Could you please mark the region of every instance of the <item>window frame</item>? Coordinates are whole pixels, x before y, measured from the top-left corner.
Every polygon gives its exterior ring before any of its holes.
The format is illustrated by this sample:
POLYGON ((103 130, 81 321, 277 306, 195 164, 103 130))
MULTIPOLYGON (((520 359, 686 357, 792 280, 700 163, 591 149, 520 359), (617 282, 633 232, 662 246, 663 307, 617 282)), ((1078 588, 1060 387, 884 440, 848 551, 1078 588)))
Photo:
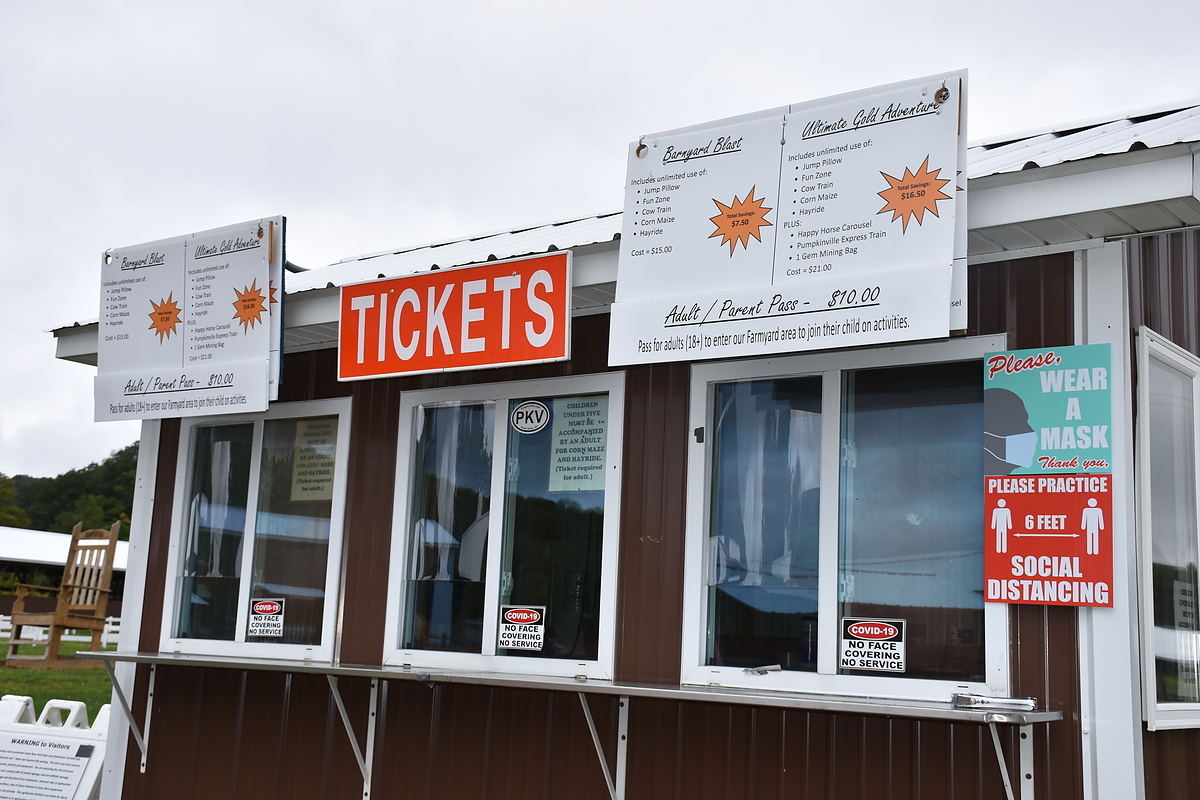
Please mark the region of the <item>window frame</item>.
POLYGON ((624 443, 624 372, 608 372, 585 375, 407 391, 401 395, 383 660, 384 665, 490 673, 518 674, 612 680, 615 659, 617 584, 624 443), (410 555, 408 538, 413 472, 416 457, 415 436, 416 413, 421 405, 496 402, 491 499, 485 574, 484 619, 496 619, 499 608, 505 490, 509 401, 517 398, 578 395, 602 392, 608 393, 605 498, 600 574, 600 625, 597 660, 592 661, 564 658, 525 657, 495 654, 496 627, 485 624, 481 653, 425 650, 399 647, 406 610, 404 602, 410 555))
POLYGON ((984 602, 985 682, 965 682, 912 678, 837 674, 838 624, 839 492, 841 449, 841 375, 843 371, 979 359, 987 352, 1006 350, 1005 334, 882 348, 696 364, 692 366, 689 430, 710 429, 716 383, 814 375, 822 376, 821 467, 818 554, 818 624, 817 673, 785 670, 755 674, 742 667, 706 665, 707 605, 704 594, 705 554, 711 506, 711 471, 714 436, 705 435, 703 444, 689 436, 686 512, 683 633, 680 681, 682 685, 720 686, 742 690, 809 692, 948 702, 954 692, 1006 697, 1010 688, 1009 606, 984 602))
MULTIPOLYGON (((1140 625, 1142 672, 1143 717, 1150 731, 1200 727, 1200 703, 1160 702, 1157 697, 1157 679, 1154 614, 1153 539, 1150 457, 1150 400, 1149 359, 1153 358, 1191 378, 1193 393, 1193 427, 1192 458, 1200 481, 1200 359, 1146 326, 1140 326, 1137 338, 1137 362, 1138 366, 1135 479, 1136 483, 1139 567, 1140 625)), ((1200 523, 1200 488, 1198 486, 1196 516, 1200 523)))
POLYGON ((216 656, 254 657, 332 662, 338 634, 338 617, 341 604, 344 521, 349 453, 352 401, 349 397, 290 403, 273 403, 265 413, 185 418, 181 419, 172 512, 172 520, 160 638, 159 652, 216 656), (338 435, 326 573, 321 643, 314 645, 245 641, 250 587, 256 535, 253 523, 257 510, 265 422, 282 419, 300 419, 322 416, 338 416, 338 435), (192 466, 197 433, 200 428, 253 423, 253 432, 246 519, 241 556, 237 620, 234 640, 193 639, 173 636, 181 606, 178 583, 187 533, 187 495, 192 477, 192 466))

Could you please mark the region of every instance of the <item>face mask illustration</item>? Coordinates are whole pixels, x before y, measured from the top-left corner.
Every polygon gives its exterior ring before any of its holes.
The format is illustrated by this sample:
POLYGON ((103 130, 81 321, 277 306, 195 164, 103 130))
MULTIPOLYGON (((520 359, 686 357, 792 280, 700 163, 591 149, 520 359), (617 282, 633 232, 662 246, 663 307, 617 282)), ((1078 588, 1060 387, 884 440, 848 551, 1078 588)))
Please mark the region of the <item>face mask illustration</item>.
POLYGON ((1029 467, 1033 463, 1037 450, 1037 434, 1028 423, 1028 412, 1021 398, 1007 389, 993 388, 984 391, 984 429, 985 475, 1008 475, 1015 469, 1029 467))
POLYGON ((1017 467, 1028 467, 1032 464, 1037 448, 1037 433, 1032 431, 1006 436, 999 436, 985 431, 984 450, 999 460, 1017 467))

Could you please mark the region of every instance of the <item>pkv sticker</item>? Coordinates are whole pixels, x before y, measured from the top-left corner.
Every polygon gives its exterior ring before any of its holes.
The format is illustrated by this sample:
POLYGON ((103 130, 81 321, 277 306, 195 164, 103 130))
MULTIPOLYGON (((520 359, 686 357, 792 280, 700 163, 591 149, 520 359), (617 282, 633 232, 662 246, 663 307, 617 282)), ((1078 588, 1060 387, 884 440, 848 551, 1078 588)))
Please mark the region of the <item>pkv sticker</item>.
POLYGON ((546 606, 501 606, 501 616, 498 647, 504 649, 542 650, 544 645, 545 617, 546 606))
POLYGON ((510 420, 512 427, 522 434, 532 434, 543 430, 549 422, 551 414, 548 406, 543 402, 536 400, 527 400, 517 405, 511 413, 510 420))
POLYGON ((905 651, 905 619, 871 619, 843 618, 841 630, 840 665, 842 669, 902 672, 906 670, 905 651))
POLYGON ((249 636, 283 637, 284 605, 285 599, 280 598, 276 599, 253 599, 247 634, 249 636))

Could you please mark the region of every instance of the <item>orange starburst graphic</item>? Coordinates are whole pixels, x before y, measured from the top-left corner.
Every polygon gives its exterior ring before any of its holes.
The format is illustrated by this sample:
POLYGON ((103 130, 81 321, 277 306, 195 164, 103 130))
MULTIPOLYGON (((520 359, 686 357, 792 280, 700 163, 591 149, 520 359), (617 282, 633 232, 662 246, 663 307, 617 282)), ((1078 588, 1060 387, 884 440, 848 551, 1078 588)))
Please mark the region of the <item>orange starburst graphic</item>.
POLYGON ((877 213, 882 214, 891 211, 893 215, 891 221, 901 218, 902 224, 902 232, 906 232, 908 221, 915 216, 918 225, 923 224, 923 215, 926 210, 930 211, 934 216, 938 216, 937 201, 952 199, 942 189, 951 180, 939 178, 940 169, 928 170, 928 155, 916 172, 912 172, 906 167, 902 178, 898 179, 881 172, 890 187, 878 193, 886 202, 884 207, 877 213))
POLYGON ((149 315, 151 322, 150 329, 159 335, 161 343, 175 333, 180 322, 180 309, 178 305, 173 299, 173 292, 168 297, 160 303, 151 302, 153 310, 149 315))
POLYGON ((728 243, 731 258, 739 241, 746 250, 750 236, 761 242, 759 228, 772 225, 764 216, 773 209, 761 207, 765 198, 754 199, 755 187, 752 187, 744 200, 740 200, 735 196, 732 205, 726 205, 715 199, 713 201, 721 212, 709 220, 716 225, 716 229, 709 238, 722 236, 721 245, 728 243))
POLYGON ((269 303, 273 305, 277 303, 276 296, 276 288, 274 285, 273 279, 269 283, 269 303))
POLYGON ((261 321, 261 316, 266 310, 265 303, 266 297, 253 281, 251 286, 243 292, 234 289, 237 299, 233 303, 235 310, 234 319, 242 323, 245 333, 261 321))

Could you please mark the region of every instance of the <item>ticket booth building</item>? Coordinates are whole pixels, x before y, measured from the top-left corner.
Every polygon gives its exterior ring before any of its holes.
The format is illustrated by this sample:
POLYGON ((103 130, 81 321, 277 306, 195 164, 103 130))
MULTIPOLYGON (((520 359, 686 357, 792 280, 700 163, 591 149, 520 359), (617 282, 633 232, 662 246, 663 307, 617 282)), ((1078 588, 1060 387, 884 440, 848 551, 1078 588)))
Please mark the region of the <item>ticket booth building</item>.
MULTIPOLYGON (((1200 549, 1195 389, 1200 370, 1200 167, 1200 108, 1189 106, 974 145, 969 152, 968 326, 948 338, 787 354, 614 367, 608 357, 622 215, 612 214, 353 259, 287 275, 283 382, 267 413, 144 421, 119 653, 112 659, 130 714, 113 714, 102 797, 892 797, 1186 798, 1200 783, 1200 634, 1193 612, 1200 549), (1114 574, 1106 609, 985 602, 983 579, 983 354, 1086 344, 1111 346, 1114 574), (343 286, 475 266, 534 255, 570 261, 570 339, 568 360, 349 381, 339 380, 338 327, 356 323, 340 306, 343 286), (904 621, 903 670, 844 668, 835 657, 845 619, 904 621), (297 477, 305 439, 320 435, 320 480, 309 490, 297 477)), ((96 325, 57 329, 58 357, 95 364, 96 325)), ((515 344, 550 334, 546 315, 510 327, 515 344)), ((465 327, 444 332, 457 351, 470 339, 465 327)))

